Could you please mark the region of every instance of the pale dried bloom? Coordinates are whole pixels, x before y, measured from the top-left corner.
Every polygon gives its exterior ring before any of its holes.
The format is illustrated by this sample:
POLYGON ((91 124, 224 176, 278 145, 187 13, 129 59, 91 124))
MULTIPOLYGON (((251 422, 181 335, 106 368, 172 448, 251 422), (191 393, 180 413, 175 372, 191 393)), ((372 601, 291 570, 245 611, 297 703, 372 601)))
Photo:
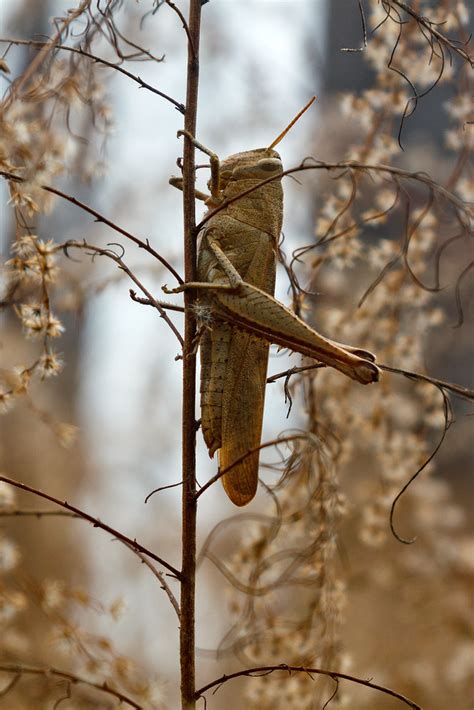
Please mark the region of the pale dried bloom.
POLYGON ((4 481, 0 481, 0 511, 7 511, 14 510, 16 506, 16 496, 15 489, 10 485, 4 481))
POLYGON ((474 575, 474 538, 471 536, 464 536, 456 541, 455 562, 456 566, 462 574, 467 574, 474 575))
POLYGON ((56 265, 56 257, 52 254, 48 253, 44 254, 37 252, 36 254, 25 260, 25 269, 29 271, 30 275, 42 283, 53 283, 57 278, 59 271, 56 265))
POLYGON ((22 593, 12 589, 0 588, 0 622, 10 622, 18 613, 26 608, 27 604, 26 596, 22 593))
POLYGON ((15 402, 15 398, 11 392, 0 391, 0 414, 4 414, 10 411, 13 407, 15 402))
POLYGON ((26 337, 36 337, 43 334, 47 326, 48 315, 41 303, 35 302, 29 303, 21 304, 19 310, 19 314, 26 337))
POLYGON ((64 327, 58 318, 49 313, 46 329, 46 334, 50 337, 59 337, 64 331, 64 327))
POLYGON ((135 666, 133 661, 123 656, 118 656, 114 658, 111 664, 111 669, 114 675, 122 682, 129 680, 130 674, 135 670, 135 666))
POLYGON ((69 590, 68 594, 69 598, 73 600, 79 604, 84 607, 89 607, 93 606, 93 600, 86 588, 80 587, 74 587, 69 590))
MULTIPOLYGON (((474 181, 468 177, 464 177, 459 180, 457 186, 457 192, 461 198, 468 202, 474 202, 474 181)), ((468 127, 472 130, 473 130, 473 127, 468 127)))
POLYGON ((109 608, 109 612, 112 617, 114 621, 118 621, 123 615, 125 610, 125 601, 121 598, 119 598, 110 604, 109 608))
POLYGON ((50 637, 50 643, 55 646, 56 649, 62 653, 70 655, 81 649, 81 643, 83 634, 79 626, 70 621, 64 621, 56 624, 53 628, 50 637))
POLYGON ((42 354, 38 363, 37 371, 41 379, 45 379, 59 374, 62 370, 64 366, 64 362, 58 357, 56 353, 50 351, 42 354))
POLYGON ((354 238, 358 233, 358 229, 354 227, 348 234, 343 237, 332 242, 328 250, 333 266, 338 269, 344 269, 353 266, 356 260, 360 258, 362 254, 362 244, 359 239, 354 238))
POLYGON ((51 611, 59 608, 65 603, 64 584, 61 580, 46 580, 42 583, 41 592, 41 603, 44 609, 51 611))
POLYGON ((0 537, 0 575, 10 571, 16 567, 20 560, 20 551, 17 545, 10 540, 4 537, 0 537))
POLYGON ((64 328, 59 319, 48 309, 41 303, 35 302, 20 305, 19 314, 26 337, 38 337, 44 335, 51 337, 58 337, 64 332, 64 328))
POLYGON ((467 93, 463 93, 448 102, 445 102, 444 106, 446 111, 451 118, 456 119, 458 123, 463 123, 468 120, 474 109, 474 102, 471 96, 467 93))
POLYGON ((457 647, 452 655, 451 654, 445 668, 446 679, 450 682, 456 684, 474 680, 474 641, 467 640, 457 647))
POLYGON ((467 26, 469 23, 470 14, 468 8, 466 4, 463 0, 460 0, 456 5, 456 12, 459 18, 461 25, 467 26))
POLYGON ((166 685, 162 682, 158 680, 154 681, 144 680, 133 680, 127 682, 126 685, 127 689, 142 702, 143 702, 145 707, 155 710, 165 710, 168 706, 166 702, 166 685))
POLYGON ((446 130, 445 135, 445 141, 446 147, 455 152, 459 151, 464 145, 467 132, 463 132, 460 128, 446 130))
POLYGON ((53 428, 61 446, 66 449, 70 448, 75 442, 77 438, 80 429, 76 426, 71 424, 59 422, 59 423, 54 424, 53 428))
POLYGON ((23 235, 16 239, 11 248, 11 251, 16 254, 21 258, 27 258, 36 253, 37 246, 37 239, 38 239, 36 235, 23 235))
POLYGON ((6 656, 17 657, 27 653, 30 649, 31 643, 31 638, 28 638, 27 635, 20 632, 13 627, 8 627, 3 629, 2 630, 2 634, 0 638, 0 647, 6 656))

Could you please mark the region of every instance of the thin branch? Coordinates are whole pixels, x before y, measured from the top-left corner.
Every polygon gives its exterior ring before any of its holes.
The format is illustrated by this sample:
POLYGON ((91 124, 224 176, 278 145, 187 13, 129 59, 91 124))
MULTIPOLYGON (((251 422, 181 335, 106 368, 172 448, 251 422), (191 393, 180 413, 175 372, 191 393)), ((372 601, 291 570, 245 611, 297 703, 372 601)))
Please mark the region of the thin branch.
MULTIPOLYGON (((60 50, 66 51, 86 57, 90 59, 94 62, 111 68, 124 75, 139 84, 140 88, 144 88, 163 98, 173 104, 180 113, 185 114, 185 106, 174 99, 143 80, 138 76, 125 69, 119 65, 104 59, 85 50, 80 47, 73 47, 60 44, 56 44, 54 48, 60 50)), ((30 46, 36 49, 40 49, 50 44, 43 41, 29 40, 25 40, 14 38, 0 38, 0 42, 13 44, 30 46)))
POLYGON ((161 486, 153 490, 148 494, 147 495, 144 501, 145 505, 153 495, 164 490, 170 489, 181 486, 184 482, 180 481, 179 482, 172 484, 161 486))
POLYGON ((35 517, 39 518, 44 517, 65 517, 81 519, 83 518, 78 514, 62 510, 52 510, 30 509, 15 509, 13 510, 0 510, 0 517, 35 517))
POLYGON ((419 15, 416 11, 405 2, 401 0, 384 0, 387 4, 397 6, 413 18, 414 18, 419 25, 423 27, 432 35, 437 39, 439 43, 443 45, 461 58, 469 63, 471 67, 474 67, 474 59, 464 50, 460 48, 434 27, 434 23, 429 20, 429 18, 419 15))
MULTIPOLYGON (((30 674, 37 675, 41 675, 48 679, 52 677, 57 677, 68 681, 73 684, 81 684, 113 696, 121 702, 119 703, 125 703, 138 710, 142 710, 143 706, 139 704, 121 692, 112 688, 105 681, 101 684, 86 679, 75 674, 52 667, 43 668, 18 664, 0 664, 0 671, 7 673, 14 673, 18 675, 25 675, 30 674)), ((12 687, 10 683, 8 690, 12 687)))
POLYGON ((0 475, 0 480, 17 488, 36 495, 42 498, 50 501, 88 521, 95 527, 100 528, 111 534, 116 538, 134 550, 143 553, 164 567, 180 580, 182 576, 180 572, 167 562, 143 546, 134 539, 128 537, 119 531, 102 522, 97 518, 74 506, 36 488, 2 475, 0 475))
POLYGON ((361 21, 362 26, 363 38, 363 43, 361 47, 355 48, 348 48, 344 47, 339 51, 348 52, 359 52, 364 51, 367 47, 368 42, 367 39, 367 31, 366 20, 364 11, 361 0, 357 0, 358 4, 359 13, 361 21))
POLYGON ((422 710, 421 706, 400 693, 388 688, 358 677, 343 673, 311 667, 295 666, 284 664, 279 665, 255 667, 250 668, 227 675, 224 675, 199 689, 196 693, 196 699, 199 699, 205 693, 213 688, 215 693, 225 683, 239 677, 259 677, 263 675, 267 675, 276 671, 286 671, 290 676, 292 672, 301 672, 311 676, 311 674, 316 674, 328 676, 334 680, 345 680, 365 686, 381 692, 397 699, 409 706, 414 710, 422 710))
POLYGON ((296 440, 307 439, 307 435, 292 435, 290 436, 277 438, 263 443, 256 447, 254 447, 239 457, 231 464, 223 469, 218 471, 218 473, 208 480, 196 494, 196 500, 211 486, 231 470, 238 465, 245 459, 260 450, 266 448, 283 443, 285 443, 296 440))
POLYGON ((131 548, 135 553, 150 570, 152 573, 158 580, 162 589, 164 590, 169 599, 176 613, 179 621, 180 619, 180 611, 179 604, 173 592, 167 582, 163 573, 156 568, 145 555, 138 551, 134 550, 131 548))
MULTIPOLYGON (((427 375, 385 365, 377 362, 377 366, 382 370, 396 374, 399 374, 413 381, 419 381, 429 383, 460 397, 470 400, 474 400, 474 390, 457 384, 444 381, 427 375)), ((317 363, 310 365, 304 366, 297 368, 292 368, 275 374, 267 379, 267 383, 275 382, 276 380, 304 372, 322 368, 327 366, 321 363, 317 363)))
MULTIPOLYGON (((47 517, 66 517, 84 520, 83 516, 76 513, 69 512, 65 510, 36 510, 18 509, 16 510, 0 510, 0 517, 34 517, 38 518, 47 517)), ((159 581, 161 587, 167 595, 179 618, 180 615, 178 603, 162 572, 156 569, 156 568, 145 555, 130 545, 124 543, 151 571, 159 581)))
MULTIPOLYGON (((196 355, 195 351, 196 319, 193 311, 194 295, 189 292, 184 294, 185 316, 183 359, 182 420, 182 565, 181 570, 182 580, 180 605, 181 611, 180 640, 181 710, 195 710, 195 597, 196 575, 196 530, 197 516, 196 485, 196 428, 195 413, 196 391, 196 355)), ((195 152, 193 142, 185 136, 183 155, 183 218, 184 238, 183 243, 185 279, 188 283, 196 279, 196 260, 195 173, 195 152)), ((190 0, 188 20, 189 38, 187 52, 186 95, 186 110, 183 127, 188 134, 195 135, 197 122, 199 73, 199 53, 202 0, 190 0)))
POLYGON ((452 328, 458 328, 462 325, 464 321, 464 317, 461 298, 460 291, 462 282, 466 275, 474 266, 474 262, 470 262, 463 270, 460 275, 457 281, 455 289, 455 299, 458 316, 458 321, 452 328))
POLYGON ((416 536, 410 539, 403 538, 395 529, 394 516, 397 505, 401 498, 407 490, 434 458, 443 444, 449 428, 452 422, 450 417, 451 411, 449 399, 443 390, 439 388, 443 398, 443 404, 445 425, 439 440, 434 449, 422 464, 403 486, 397 494, 392 502, 389 519, 391 532, 398 541, 407 545, 413 544, 416 540, 416 536))
POLYGON ((206 215, 197 226, 198 231, 216 214, 224 209, 229 205, 239 200, 263 186, 288 175, 309 170, 325 170, 329 171, 344 170, 358 170, 363 172, 370 171, 379 172, 419 182, 429 187, 441 195, 461 211, 468 211, 466 204, 459 198, 434 180, 427 174, 420 172, 415 173, 392 166, 381 164, 366 164, 353 161, 345 161, 337 163, 328 163, 311 158, 305 158, 298 166, 283 171, 262 181, 233 197, 225 200, 217 207, 206 215), (312 160, 311 165, 306 162, 312 160))
MULTIPOLYGON (((102 215, 94 209, 72 196, 65 193, 60 190, 48 185, 40 185, 41 189, 60 197, 80 208, 94 217, 96 222, 105 224, 115 231, 121 234, 152 255, 175 277, 178 283, 182 284, 183 280, 169 262, 151 247, 148 239, 144 241, 140 239, 102 215)), ((6 179, 22 183, 27 181, 23 178, 10 172, 0 171, 0 175, 6 179)))
POLYGON ((186 33, 188 40, 192 55, 195 57, 195 53, 194 44, 190 31, 189 27, 181 10, 170 0, 165 0, 166 4, 173 9, 180 19, 182 23, 182 26, 186 33))
POLYGON ((462 386, 457 384, 448 382, 429 376, 381 364, 377 365, 382 370, 396 374, 400 374, 413 381, 417 381, 426 382, 436 386, 441 389, 448 391, 460 397, 470 400, 474 400, 474 390, 462 386))
POLYGON ((148 301, 158 310, 161 318, 165 321, 177 338, 181 346, 183 346, 183 339, 179 331, 169 317, 159 301, 157 301, 125 263, 120 256, 110 249, 105 249, 83 242, 76 242, 71 240, 59 246, 67 256, 69 248, 89 249, 95 254, 106 256, 118 264, 119 268, 125 272, 129 277, 142 291, 146 296, 148 301))

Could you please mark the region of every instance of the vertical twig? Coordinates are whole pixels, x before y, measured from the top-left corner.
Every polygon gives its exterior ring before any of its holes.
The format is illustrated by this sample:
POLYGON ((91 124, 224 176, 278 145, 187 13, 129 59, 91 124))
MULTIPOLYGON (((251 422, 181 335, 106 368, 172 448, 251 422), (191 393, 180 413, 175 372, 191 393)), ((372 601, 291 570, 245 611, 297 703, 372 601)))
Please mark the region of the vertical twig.
MULTIPOLYGON (((195 420, 196 364, 193 344, 196 328, 195 320, 190 305, 194 296, 190 293, 184 292, 185 324, 183 356, 182 470, 182 566, 180 644, 181 696, 182 710, 195 709, 195 583, 196 561, 196 519, 197 505, 196 496, 195 453, 196 424, 195 420)), ((194 144, 185 136, 183 159, 184 262, 186 281, 195 281, 196 247, 195 200, 194 194, 195 175, 194 144)), ((186 109, 184 123, 185 131, 194 136, 196 132, 199 68, 199 51, 201 8, 201 0, 190 0, 188 25, 189 29, 187 75, 186 109)))

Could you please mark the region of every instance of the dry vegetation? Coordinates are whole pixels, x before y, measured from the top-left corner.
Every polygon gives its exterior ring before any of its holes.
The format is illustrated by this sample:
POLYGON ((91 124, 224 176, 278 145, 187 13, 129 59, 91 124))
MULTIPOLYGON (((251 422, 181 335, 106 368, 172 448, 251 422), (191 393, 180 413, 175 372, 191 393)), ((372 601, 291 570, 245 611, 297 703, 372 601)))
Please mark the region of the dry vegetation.
MULTIPOLYGON (((469 611, 474 571, 473 539, 466 508, 469 449, 468 423, 473 392, 461 386, 471 370, 466 350, 473 257, 474 184, 470 154, 473 137, 473 88, 467 3, 450 0, 434 3, 372 0, 360 5, 367 44, 361 51, 373 70, 373 85, 363 93, 342 95, 327 140, 340 151, 334 164, 306 158, 288 171, 315 188, 316 231, 291 255, 279 254, 288 276, 293 309, 337 341, 360 344, 376 353, 385 370, 381 384, 366 389, 309 360, 272 378, 299 419, 299 427, 262 455, 263 492, 251 512, 219 522, 195 555, 191 549, 193 516, 184 492, 186 565, 218 568, 230 627, 215 655, 214 678, 229 672, 248 677, 209 679, 208 707, 295 709, 342 707, 370 710, 400 707, 468 710, 473 680, 473 618, 469 611), (443 114, 445 148, 432 146, 403 150, 407 125, 426 95, 446 86, 449 99, 437 109, 443 114), (329 294, 332 306, 316 308, 312 290, 329 294), (426 174, 426 150, 431 150, 431 175, 426 174), (453 439, 449 457, 441 446, 453 439)), ((173 680, 162 677, 159 658, 149 672, 146 655, 125 656, 114 638, 113 622, 123 613, 119 579, 115 600, 97 600, 87 586, 87 555, 94 555, 93 544, 85 553, 68 518, 82 518, 119 541, 146 566, 181 618, 181 664, 184 677, 194 645, 187 574, 169 561, 166 547, 157 539, 150 546, 72 504, 89 461, 69 401, 76 355, 67 335, 97 294, 117 279, 101 269, 108 259, 119 268, 120 286, 157 310, 186 352, 193 350, 193 311, 188 315, 186 336, 147 279, 127 259, 135 246, 163 278, 185 279, 174 259, 63 188, 62 179, 101 184, 103 146, 114 120, 106 95, 107 77, 118 71, 182 113, 193 128, 188 87, 188 107, 140 78, 136 62, 153 62, 159 78, 160 52, 139 46, 136 39, 139 23, 165 11, 178 13, 189 37, 191 62, 197 54, 199 23, 171 2, 141 2, 125 13, 120 0, 85 0, 54 21, 49 40, 4 38, 0 67, 7 81, 0 121, 0 174, 10 190, 2 229, 14 232, 3 272, 3 320, 0 404, 4 417, 0 487, 0 703, 9 708, 52 707, 173 707, 173 680), (70 239, 51 239, 51 226, 58 203, 90 215, 112 235, 107 246, 81 225, 70 239), (28 44, 28 61, 15 77, 9 71, 10 56, 28 44), (90 631, 97 615, 110 621, 108 633, 90 631), (93 257, 96 282, 81 283, 93 264, 84 255, 93 257), (183 582, 183 596, 180 602, 177 581, 183 582)), ((194 410, 191 358, 185 356, 185 416, 194 410)), ((183 708, 195 707, 189 692, 205 684, 190 674, 183 683, 183 708)), ((160 619, 137 604, 135 625, 160 625, 160 619)), ((189 415, 184 431, 192 445, 195 421, 189 415)), ((194 267, 188 238, 185 257, 187 275, 194 267)), ((183 167, 193 179, 193 157, 188 150, 183 167)), ((186 232, 192 236, 189 193, 186 232)), ((184 467, 193 476, 188 446, 184 467)))

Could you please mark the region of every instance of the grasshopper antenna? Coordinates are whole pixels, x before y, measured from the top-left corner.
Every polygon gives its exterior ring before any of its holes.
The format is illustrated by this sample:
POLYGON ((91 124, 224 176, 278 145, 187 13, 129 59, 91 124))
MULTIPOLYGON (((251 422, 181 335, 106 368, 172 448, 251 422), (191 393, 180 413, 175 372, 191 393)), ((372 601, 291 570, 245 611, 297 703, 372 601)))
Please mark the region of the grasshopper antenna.
POLYGON ((273 149, 285 136, 293 126, 299 119, 310 107, 316 99, 318 97, 313 96, 310 100, 299 112, 292 120, 288 125, 268 147, 267 150, 273 149))

